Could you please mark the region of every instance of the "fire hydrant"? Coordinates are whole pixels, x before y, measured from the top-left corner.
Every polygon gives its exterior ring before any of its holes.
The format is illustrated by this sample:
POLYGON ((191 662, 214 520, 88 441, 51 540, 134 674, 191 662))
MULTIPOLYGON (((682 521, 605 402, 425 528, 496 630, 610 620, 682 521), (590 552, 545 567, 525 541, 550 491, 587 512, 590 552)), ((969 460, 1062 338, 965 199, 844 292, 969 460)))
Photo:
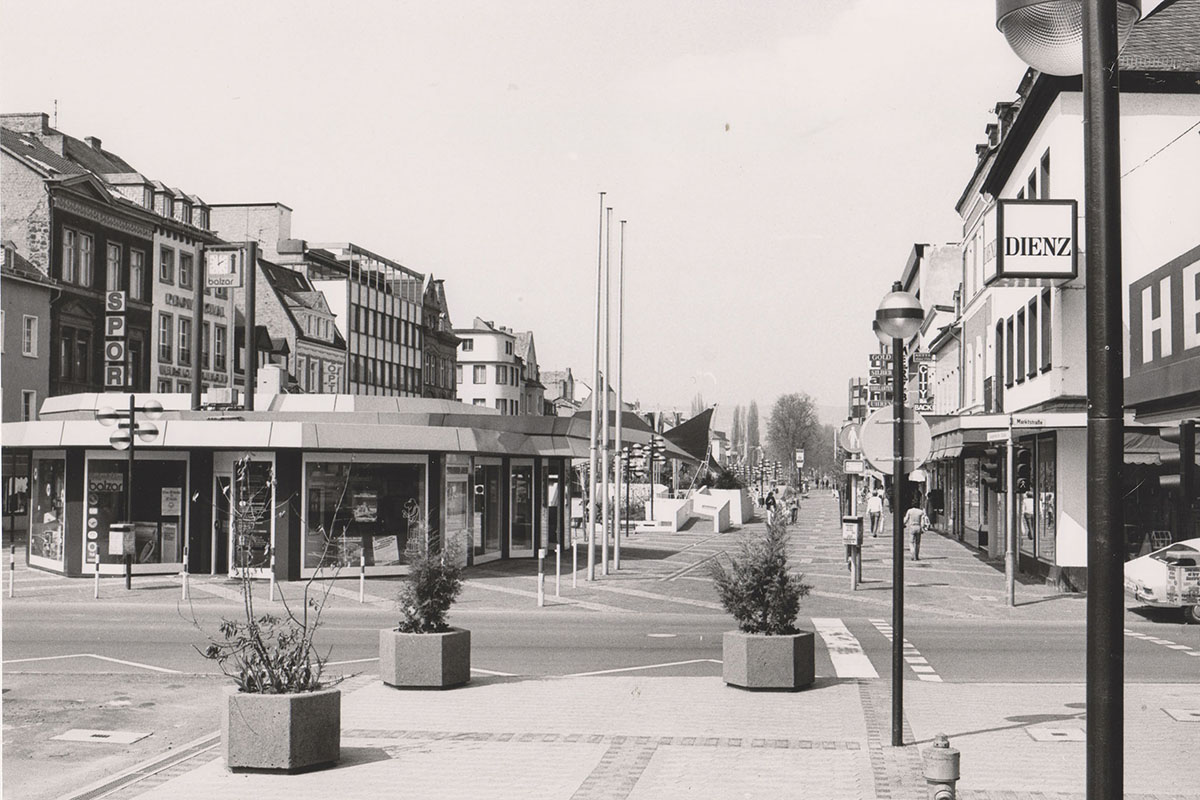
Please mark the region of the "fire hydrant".
POLYGON ((956 783, 960 776, 960 754, 957 749, 950 747, 949 738, 944 734, 937 734, 932 746, 924 751, 924 776, 927 783, 929 800, 956 800, 956 783))

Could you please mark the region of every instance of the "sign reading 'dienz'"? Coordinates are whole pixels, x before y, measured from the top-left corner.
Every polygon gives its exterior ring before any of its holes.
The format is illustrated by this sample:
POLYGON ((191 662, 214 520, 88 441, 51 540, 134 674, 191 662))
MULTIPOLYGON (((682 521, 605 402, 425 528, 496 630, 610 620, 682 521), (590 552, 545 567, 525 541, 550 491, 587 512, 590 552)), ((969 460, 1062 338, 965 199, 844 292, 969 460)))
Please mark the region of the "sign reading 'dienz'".
POLYGON ((983 224, 985 231, 984 239, 983 268, 985 283, 1006 283, 1055 282, 1073 279, 1077 276, 1077 202, 1073 200, 999 200, 990 210, 983 224))

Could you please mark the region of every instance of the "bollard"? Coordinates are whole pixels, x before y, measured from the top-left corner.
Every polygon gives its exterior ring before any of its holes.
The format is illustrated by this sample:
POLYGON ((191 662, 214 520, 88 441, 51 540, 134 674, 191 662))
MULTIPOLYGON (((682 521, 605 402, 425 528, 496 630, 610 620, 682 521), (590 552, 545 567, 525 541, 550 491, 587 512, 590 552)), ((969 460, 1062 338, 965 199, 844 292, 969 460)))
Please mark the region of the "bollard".
POLYGON ((360 553, 360 565, 359 598, 360 605, 365 602, 365 553, 360 553))
POLYGON ((578 562, 578 542, 573 540, 572 543, 572 587, 573 589, 577 588, 578 562))
POLYGON ((544 580, 544 562, 547 551, 543 548, 538 550, 537 606, 544 607, 545 603, 544 580))
POLYGON ((10 544, 10 576, 8 597, 11 599, 14 595, 15 579, 15 544, 10 544))
POLYGON ((556 557, 555 596, 560 598, 560 584, 561 562, 561 545, 556 543, 555 550, 556 557))
POLYGON ((94 565, 94 599, 99 599, 100 581, 100 565, 99 558, 98 555, 94 565))
POLYGON ((273 547, 270 552, 269 594, 269 598, 270 602, 274 602, 275 598, 276 581, 275 576, 275 555, 273 547))
POLYGON ((950 746, 948 737, 944 734, 937 734, 932 745, 923 752, 924 760, 924 776, 927 783, 927 797, 931 800, 956 800, 956 783, 960 776, 960 752, 950 746))
POLYGON ((189 578, 188 574, 189 554, 189 549, 185 546, 183 557, 181 589, 181 599, 185 601, 189 599, 189 578))

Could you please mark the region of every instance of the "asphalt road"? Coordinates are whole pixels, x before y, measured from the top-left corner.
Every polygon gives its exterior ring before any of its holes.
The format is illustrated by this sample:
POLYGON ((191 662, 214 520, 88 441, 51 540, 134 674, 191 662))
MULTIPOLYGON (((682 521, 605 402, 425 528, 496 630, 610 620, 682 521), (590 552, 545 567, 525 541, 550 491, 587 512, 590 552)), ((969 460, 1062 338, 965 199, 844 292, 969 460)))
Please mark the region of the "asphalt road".
MULTIPOLYGON (((530 676, 555 676, 637 670, 656 675, 720 674, 721 634, 732 627, 726 616, 702 614, 612 614, 563 610, 452 613, 452 623, 472 630, 473 668, 490 672, 530 676)), ((6 606, 3 630, 4 672, 217 674, 216 665, 200 657, 194 648, 205 643, 205 631, 214 631, 222 614, 233 615, 236 606, 207 606, 196 610, 195 625, 190 614, 173 606, 133 604, 105 608, 103 616, 78 603, 6 606)), ((1075 682, 1084 680, 1085 627, 1079 622, 921 619, 906 622, 905 637, 947 682, 1075 682)), ((1200 657, 1187 655, 1200 650, 1200 626, 1162 619, 1147 620, 1130 613, 1126 628, 1142 636, 1126 636, 1126 675, 1137 682, 1173 682, 1200 674, 1200 657)), ((370 671, 378 651, 378 630, 394 626, 395 614, 367 607, 328 609, 317 642, 334 665, 351 672, 370 671)), ((882 613, 877 617, 840 619, 881 677, 890 669, 889 615, 882 613)), ((838 675, 827 649, 817 644, 817 674, 838 675)), ((811 618, 800 617, 800 627, 812 627, 811 618)))

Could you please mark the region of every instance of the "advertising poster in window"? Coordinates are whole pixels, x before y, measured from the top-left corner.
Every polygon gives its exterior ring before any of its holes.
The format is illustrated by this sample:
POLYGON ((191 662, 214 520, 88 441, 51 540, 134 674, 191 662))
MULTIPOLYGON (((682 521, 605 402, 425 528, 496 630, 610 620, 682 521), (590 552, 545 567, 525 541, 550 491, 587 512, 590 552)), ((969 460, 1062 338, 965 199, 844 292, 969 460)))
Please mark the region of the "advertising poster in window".
POLYGON ((1037 558, 1053 563, 1056 557, 1056 442, 1054 435, 1039 438, 1037 442, 1035 480, 1037 532, 1037 558))
POLYGON ((49 560, 61 566, 63 561, 65 492, 65 461, 61 459, 40 459, 35 462, 33 477, 36 495, 31 516, 29 554, 33 557, 49 560))

